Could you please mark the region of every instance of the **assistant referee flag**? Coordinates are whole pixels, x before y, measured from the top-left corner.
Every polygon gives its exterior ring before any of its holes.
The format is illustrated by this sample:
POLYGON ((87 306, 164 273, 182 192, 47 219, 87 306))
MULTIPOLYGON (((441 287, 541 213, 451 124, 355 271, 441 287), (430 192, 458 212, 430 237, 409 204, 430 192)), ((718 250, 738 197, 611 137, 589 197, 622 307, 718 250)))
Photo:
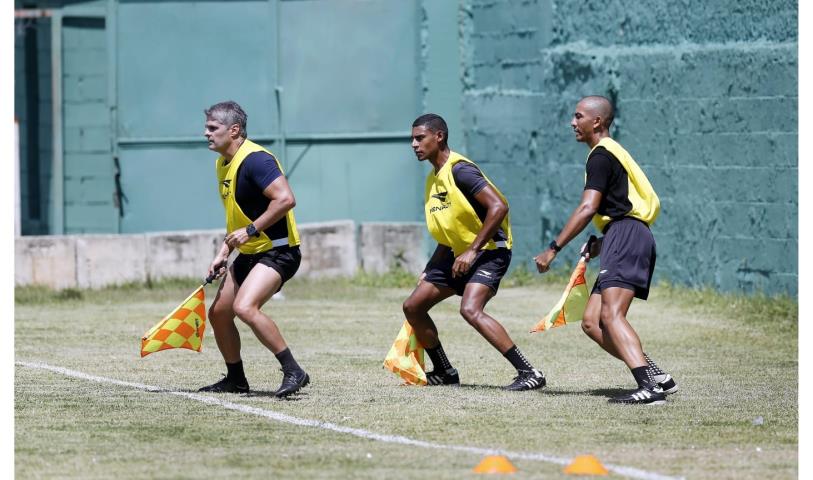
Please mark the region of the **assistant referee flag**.
POLYGON ((204 288, 201 286, 179 305, 179 306, 150 329, 141 339, 141 357, 157 351, 176 348, 184 348, 200 352, 202 347, 205 325, 205 299, 204 288))
POLYGON ((585 280, 586 260, 582 256, 572 274, 563 294, 557 303, 548 314, 543 317, 531 330, 532 333, 546 330, 573 322, 577 322, 582 320, 589 296, 585 280))
POLYGON ((406 320, 388 353, 384 363, 384 367, 397 374, 404 380, 406 384, 415 385, 427 385, 427 380, 424 368, 424 348, 418 341, 410 324, 406 320))

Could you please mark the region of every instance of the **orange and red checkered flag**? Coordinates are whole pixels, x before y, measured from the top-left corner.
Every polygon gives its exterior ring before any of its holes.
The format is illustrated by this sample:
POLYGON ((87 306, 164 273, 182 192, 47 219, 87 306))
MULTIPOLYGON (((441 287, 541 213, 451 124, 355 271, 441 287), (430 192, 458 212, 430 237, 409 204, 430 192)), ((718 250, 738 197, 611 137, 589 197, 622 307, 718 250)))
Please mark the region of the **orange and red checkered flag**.
POLYGON ((557 303, 548 314, 543 317, 531 330, 531 333, 538 332, 565 325, 569 323, 581 321, 589 298, 589 294, 585 280, 586 262, 585 258, 580 258, 578 263, 572 274, 563 294, 557 303))
POLYGON ((204 289, 203 284, 174 310, 149 330, 141 339, 141 357, 159 351, 176 348, 184 348, 200 352, 202 348, 206 318, 204 289))
POLYGON ((418 341, 410 324, 405 321, 388 353, 384 363, 385 368, 397 374, 409 385, 427 385, 427 380, 424 368, 424 348, 418 341))

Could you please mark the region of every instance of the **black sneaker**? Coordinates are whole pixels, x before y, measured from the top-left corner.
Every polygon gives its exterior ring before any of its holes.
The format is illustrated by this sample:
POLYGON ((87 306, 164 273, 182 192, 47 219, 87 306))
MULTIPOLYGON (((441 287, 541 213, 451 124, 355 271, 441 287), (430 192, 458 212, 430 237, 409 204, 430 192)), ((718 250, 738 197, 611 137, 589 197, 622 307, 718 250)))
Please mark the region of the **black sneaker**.
POLYGON ((649 385, 644 385, 633 391, 615 397, 608 400, 609 403, 630 404, 639 404, 658 405, 666 403, 666 395, 662 389, 658 384, 651 384, 649 385))
POLYGON ((654 376, 654 380, 662 389, 664 394, 668 395, 676 393, 678 391, 678 387, 676 383, 672 377, 667 373, 662 374, 654 376))
POLYGON ((546 384, 546 380, 543 374, 535 369, 530 370, 523 370, 519 371, 512 384, 502 387, 506 390, 513 391, 523 391, 543 388, 546 384))
POLYGON ((458 372, 453 368, 448 370, 442 371, 437 369, 426 373, 427 381, 427 386, 448 385, 453 385, 458 386, 460 383, 458 372))
POLYGON ((275 396, 279 398, 285 397, 294 393, 309 384, 310 380, 308 374, 303 370, 296 370, 298 371, 284 372, 282 382, 279 388, 275 393, 275 396))
POLYGON ((229 393, 249 393, 249 384, 245 379, 241 382, 234 382, 231 378, 225 377, 214 384, 203 387, 198 390, 200 392, 229 393))

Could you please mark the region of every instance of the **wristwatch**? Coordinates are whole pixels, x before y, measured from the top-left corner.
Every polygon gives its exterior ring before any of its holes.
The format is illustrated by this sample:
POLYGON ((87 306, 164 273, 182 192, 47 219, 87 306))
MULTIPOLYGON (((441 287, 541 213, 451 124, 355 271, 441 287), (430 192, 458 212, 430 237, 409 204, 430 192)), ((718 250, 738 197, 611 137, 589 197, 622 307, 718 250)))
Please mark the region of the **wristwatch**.
POLYGON ((562 247, 561 247, 557 244, 555 238, 554 241, 553 239, 549 245, 549 248, 553 250, 553 251, 557 253, 561 251, 562 247))
POLYGON ((252 222, 246 228, 246 233, 250 236, 259 237, 260 235, 255 226, 252 222))

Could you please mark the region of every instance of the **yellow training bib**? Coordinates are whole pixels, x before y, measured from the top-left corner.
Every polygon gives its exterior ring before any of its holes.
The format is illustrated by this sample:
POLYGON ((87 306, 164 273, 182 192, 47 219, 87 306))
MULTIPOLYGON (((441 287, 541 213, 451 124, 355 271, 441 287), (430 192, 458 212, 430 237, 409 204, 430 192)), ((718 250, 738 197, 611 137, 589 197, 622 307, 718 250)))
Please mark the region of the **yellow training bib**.
MULTIPOLYGON (((227 234, 247 226, 254 221, 247 217, 238 204, 236 198, 236 178, 239 168, 243 161, 249 154, 260 151, 266 152, 274 157, 281 172, 282 168, 279 162, 273 154, 261 146, 245 138, 245 140, 229 163, 224 164, 225 157, 221 156, 216 160, 216 170, 219 186, 220 195, 225 209, 227 234)), ((271 239, 264 232, 258 231, 260 237, 251 237, 249 241, 238 247, 240 252, 246 254, 254 254, 264 252, 282 244, 296 246, 300 244, 294 213, 292 208, 286 214, 287 231, 288 235, 287 242, 283 239, 271 239)))
MULTIPOLYGON (((481 229, 483 225, 476 212, 463 193, 459 190, 454 181, 452 170, 455 164, 462 161, 475 163, 452 150, 447 161, 437 173, 432 171, 427 175, 425 191, 425 213, 427 226, 430 233, 439 244, 451 247, 455 255, 459 255, 469 247, 481 229)), ((505 216, 500 226, 507 236, 504 246, 510 249, 512 245, 512 236, 509 215, 505 216)), ((489 239, 483 250, 491 250, 499 247, 493 239, 489 239)), ((508 204, 507 200, 488 178, 483 175, 490 186, 494 188, 500 198, 508 204)))
MULTIPOLYGON (((595 148, 602 146, 617 158, 627 173, 628 181, 628 198, 633 207, 625 216, 641 220, 649 225, 653 224, 660 212, 660 203, 657 195, 644 173, 628 152, 617 142, 611 138, 605 137, 589 151, 588 158, 595 148)), ((594 225, 601 231, 613 219, 609 216, 596 214, 593 218, 594 225)))

